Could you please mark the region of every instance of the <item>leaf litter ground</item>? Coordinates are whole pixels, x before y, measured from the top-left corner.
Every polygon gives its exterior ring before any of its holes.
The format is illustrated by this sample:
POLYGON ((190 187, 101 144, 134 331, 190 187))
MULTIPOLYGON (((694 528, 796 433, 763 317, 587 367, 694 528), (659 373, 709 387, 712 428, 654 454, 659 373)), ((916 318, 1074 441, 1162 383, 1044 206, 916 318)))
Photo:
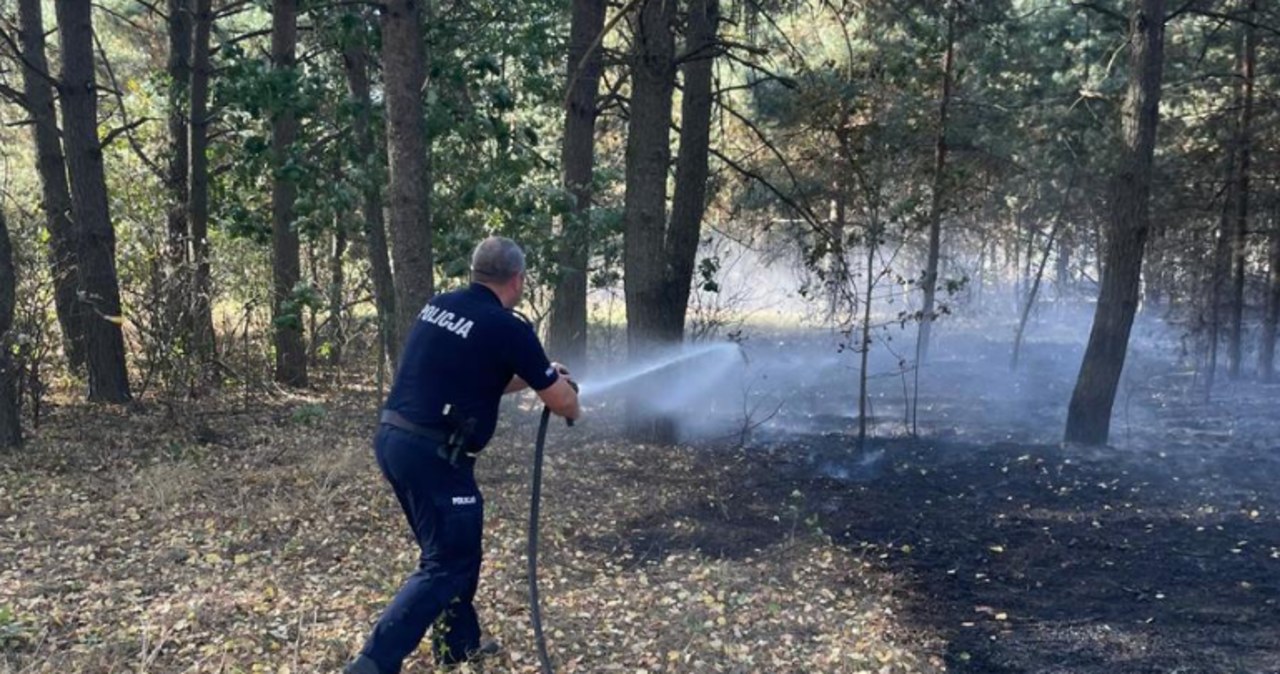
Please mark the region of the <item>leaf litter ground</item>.
MULTIPOLYGON (((656 447, 620 442, 605 422, 552 431, 545 484, 542 583, 551 650, 562 672, 1280 672, 1280 495, 1276 493, 1275 390, 1252 384, 1205 408, 1148 390, 1129 419, 1125 449, 1089 450, 1023 440, 996 427, 951 421, 922 438, 891 437, 887 422, 867 454, 854 454, 847 422, 810 413, 806 429, 784 415, 743 446, 656 447)), ((237 400, 211 401, 176 416, 160 405, 117 412, 71 404, 54 409, 27 450, 0 463, 0 672, 335 672, 354 651, 416 557, 404 523, 370 456, 374 394, 348 389, 312 399, 283 397, 242 410, 237 400)), ((485 672, 537 672, 526 602, 524 552, 533 410, 507 409, 502 430, 478 471, 487 504, 486 561, 478 601, 486 627, 507 649, 485 672)), ((936 420, 1001 403, 922 398, 936 420)), ((1051 426, 1034 407, 1021 426, 1051 426)), ((405 671, 433 670, 417 655, 405 671)))

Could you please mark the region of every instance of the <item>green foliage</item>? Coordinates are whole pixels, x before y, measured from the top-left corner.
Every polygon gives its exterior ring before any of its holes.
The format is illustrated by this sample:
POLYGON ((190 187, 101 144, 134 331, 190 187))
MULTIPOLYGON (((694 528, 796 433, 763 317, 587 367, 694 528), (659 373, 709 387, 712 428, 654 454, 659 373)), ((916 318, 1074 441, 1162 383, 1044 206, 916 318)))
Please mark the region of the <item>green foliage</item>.
POLYGON ((328 415, 327 409, 323 405, 314 403, 307 403, 294 408, 290 414, 290 418, 293 423, 306 426, 315 426, 328 415))

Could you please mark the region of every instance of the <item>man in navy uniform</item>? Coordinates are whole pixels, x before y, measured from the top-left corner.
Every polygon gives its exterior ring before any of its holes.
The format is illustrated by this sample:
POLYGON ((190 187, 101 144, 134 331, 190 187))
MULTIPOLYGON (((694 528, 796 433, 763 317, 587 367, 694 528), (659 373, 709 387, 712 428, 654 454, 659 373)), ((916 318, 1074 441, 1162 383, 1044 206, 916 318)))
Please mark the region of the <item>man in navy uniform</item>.
POLYGON ((346 667, 345 674, 396 674, 434 623, 432 646, 438 664, 451 665, 497 653, 497 643, 481 644, 479 623, 473 603, 481 565, 483 500, 474 478, 475 457, 494 434, 501 395, 532 387, 554 414, 573 420, 582 413, 567 369, 549 361, 532 327, 511 311, 521 301, 526 277, 523 251, 509 238, 489 237, 476 246, 471 263, 472 283, 468 288, 439 295, 427 303, 406 342, 398 372, 381 417, 374 450, 381 471, 394 490, 421 549, 418 570, 409 577, 378 621, 359 656, 346 667))

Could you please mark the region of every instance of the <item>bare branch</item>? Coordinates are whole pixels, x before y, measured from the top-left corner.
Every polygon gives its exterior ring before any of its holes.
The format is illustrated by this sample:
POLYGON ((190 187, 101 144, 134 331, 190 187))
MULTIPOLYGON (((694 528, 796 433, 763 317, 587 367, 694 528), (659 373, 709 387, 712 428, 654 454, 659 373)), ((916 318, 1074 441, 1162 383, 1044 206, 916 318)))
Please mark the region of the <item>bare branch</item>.
POLYGON ((211 53, 215 54, 224 49, 254 38, 267 36, 271 34, 272 29, 268 28, 242 34, 228 40, 224 41, 212 48, 211 53))
POLYGON ((1121 22, 1127 25, 1129 21, 1128 17, 1097 2, 1087 1, 1089 2, 1071 2, 1072 7, 1079 9, 1088 9, 1094 11, 1110 18, 1121 22))
POLYGON ((0 82, 0 96, 21 107, 28 110, 30 109, 29 103, 26 97, 23 93, 0 82))
POLYGON ((166 21, 169 19, 168 15, 164 12, 155 4, 147 2, 144 0, 134 0, 139 4, 166 21))
POLYGON ((96 30, 93 34, 93 39, 96 46, 104 68, 111 82, 124 126, 121 129, 134 153, 157 178, 163 181, 166 176, 165 171, 145 153, 132 131, 148 119, 144 118, 137 124, 130 123, 122 92, 110 62, 98 36, 96 30))
POLYGON ((1204 17, 1218 19, 1224 21, 1235 22, 1256 29, 1262 30, 1276 36, 1280 36, 1280 27, 1259 23, 1252 19, 1206 9, 1202 10, 1193 8, 1186 11, 1187 13, 1204 17))
POLYGON ((100 3, 92 3, 92 7, 102 12, 108 16, 138 31, 143 33, 147 32, 147 28, 139 24, 132 19, 115 10, 100 3))
POLYGON ((105 149, 108 146, 118 137, 123 134, 130 133, 135 129, 139 127, 143 124, 149 121, 153 121, 152 118, 148 118, 144 117, 112 130, 106 134, 100 142, 100 146, 105 149))
POLYGON ((12 54, 12 56, 20 61, 26 70, 45 80, 56 88, 61 88, 61 81, 53 76, 43 68, 39 68, 28 59, 10 33, 9 28, 0 28, 0 39, 12 54))

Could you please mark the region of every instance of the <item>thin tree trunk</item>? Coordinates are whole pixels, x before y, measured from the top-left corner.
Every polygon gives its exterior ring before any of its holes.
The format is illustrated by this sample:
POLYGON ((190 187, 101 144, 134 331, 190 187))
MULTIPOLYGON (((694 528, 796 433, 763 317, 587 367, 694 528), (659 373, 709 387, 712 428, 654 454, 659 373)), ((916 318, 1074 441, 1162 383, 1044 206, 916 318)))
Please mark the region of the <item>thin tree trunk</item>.
POLYGON ((1097 307, 1089 341, 1069 407, 1065 435, 1066 441, 1101 446, 1108 440, 1113 402, 1124 364, 1129 336, 1138 301, 1143 250, 1149 226, 1149 201, 1162 79, 1165 0, 1133 0, 1130 27, 1129 81, 1123 109, 1123 162, 1112 186, 1110 228, 1097 307))
POLYGON ((91 10, 88 0, 55 2, 62 51, 61 100, 64 141, 75 222, 78 235, 78 281, 90 310, 85 321, 86 349, 89 385, 88 400, 98 402, 123 403, 131 400, 122 330, 123 321, 115 263, 115 238, 109 212, 102 148, 99 141, 91 10))
MULTIPOLYGON (((1250 166, 1251 162, 1251 138, 1254 95, 1254 75, 1257 49, 1255 32, 1251 25, 1245 25, 1241 61, 1240 97, 1242 104, 1237 130, 1236 146, 1238 161, 1234 224, 1232 232, 1232 276, 1231 319, 1228 352, 1228 375, 1232 380, 1240 378, 1243 366, 1243 312, 1245 300, 1244 292, 1247 267, 1247 250, 1250 166)), ((1251 19, 1256 13, 1256 0, 1245 0, 1247 14, 1251 19)))
MULTIPOLYGON (((871 312, 875 282, 875 255, 881 230, 878 224, 878 214, 872 214, 873 225, 867 236, 867 271, 863 301, 863 316, 860 341, 859 408, 859 429, 857 443, 857 448, 860 453, 865 451, 868 432, 868 405, 869 399, 868 380, 869 354, 871 343, 871 312)), ((915 382, 918 393, 918 377, 915 382)))
POLYGON ((329 364, 335 366, 341 365, 343 355, 342 350, 345 339, 343 311, 345 292, 345 277, 344 262, 348 241, 346 227, 339 221, 335 226, 333 246, 330 259, 330 289, 329 301, 330 343, 329 364))
POLYGON ((371 123, 372 112, 367 43, 362 39, 354 39, 344 48, 344 62, 349 93, 355 106, 353 124, 360 155, 365 160, 362 208, 367 251, 369 257, 380 335, 384 350, 394 369, 398 360, 399 342, 397 335, 395 288, 388 250, 380 185, 382 166, 371 123))
POLYGON ((387 0, 383 12, 383 39, 384 93, 386 102, 389 181, 388 195, 392 257, 395 267, 394 275, 397 335, 402 344, 414 326, 419 311, 433 295, 433 231, 430 206, 432 183, 422 95, 425 79, 425 55, 422 30, 423 6, 420 0, 387 0))
POLYGON ((1055 284, 1056 296, 1060 298, 1065 296, 1070 286, 1070 265, 1073 252, 1073 240, 1068 231, 1063 233, 1059 238, 1058 252, 1055 261, 1055 284))
POLYGON ((1224 285, 1230 269, 1230 216, 1233 206, 1236 183, 1233 177, 1236 167, 1234 152, 1230 152, 1227 163, 1227 179, 1211 263, 1208 290, 1208 315, 1207 362, 1205 374, 1204 401, 1208 402, 1212 395, 1216 379, 1222 324, 1222 304, 1224 293, 1224 285))
POLYGON ((212 359, 216 353, 215 332, 212 315, 210 252, 208 237, 209 207, 209 91, 211 71, 210 38, 215 18, 210 0, 194 0, 194 33, 190 93, 189 149, 190 153, 188 215, 190 231, 192 262, 194 267, 193 298, 191 314, 193 339, 197 352, 207 361, 212 359))
POLYGON ((954 68, 956 6, 952 1, 947 9, 946 26, 946 44, 943 62, 943 75, 941 95, 939 106, 933 177, 930 206, 928 214, 928 247, 925 273, 923 280, 923 305, 917 343, 917 366, 927 360, 934 317, 940 252, 940 241, 946 159, 948 151, 947 140, 948 113, 951 100, 954 68))
MULTIPOLYGON (((288 165, 298 127, 295 110, 287 102, 272 121, 272 152, 274 172, 272 195, 272 238, 274 293, 273 300, 273 328, 275 352, 275 380, 282 384, 298 387, 307 386, 307 355, 304 343, 301 311, 289 301, 301 277, 299 239, 293 224, 297 185, 283 169, 288 165)), ((272 37, 272 53, 273 67, 283 74, 294 71, 297 39, 297 0, 277 0, 273 6, 272 37)))
POLYGON ((84 329, 85 314, 77 299, 77 248, 78 244, 60 132, 58 128, 53 87, 40 73, 48 72, 41 0, 20 0, 19 11, 23 57, 30 66, 23 68, 24 93, 31 118, 46 226, 49 234, 49 258, 54 286, 55 307, 62 333, 65 352, 72 371, 83 371, 86 361, 84 329))
POLYGON ((169 161, 165 184, 169 199, 167 215, 167 270, 168 282, 165 312, 174 338, 189 341, 188 329, 191 325, 187 317, 192 286, 189 259, 189 143, 189 97, 191 80, 192 26, 190 3, 186 0, 167 0, 169 53, 167 71, 169 77, 168 98, 169 161))
POLYGON ((17 364, 12 355, 13 338, 11 334, 16 304, 16 272, 11 242, 4 213, 0 210, 0 450, 16 448, 22 444, 22 435, 20 426, 17 364))
POLYGON ((567 66, 570 86, 566 109, 564 138, 562 144, 563 186, 574 196, 573 208, 564 216, 557 256, 559 278, 552 301, 549 332, 549 349, 560 359, 580 369, 585 365, 587 345, 587 275, 590 253, 590 216, 594 162, 595 128, 598 111, 596 100, 602 69, 603 47, 594 47, 604 27, 606 9, 604 0, 573 0, 573 5, 567 66))
POLYGON ((669 138, 676 68, 674 60, 675 44, 672 27, 675 15, 675 2, 668 0, 642 0, 632 19, 634 39, 631 60, 632 93, 626 151, 624 222, 624 263, 628 348, 633 358, 641 356, 663 341, 674 341, 663 320, 669 312, 663 297, 664 286, 667 180, 671 154, 669 138))
POLYGON ((1025 300, 1016 332, 1013 347, 1011 361, 1011 369, 1016 370, 1019 363, 1020 351, 1030 314, 1036 300, 1047 263, 1060 230, 1070 202, 1071 193, 1075 182, 1075 175, 1074 170, 1063 195, 1062 202, 1056 214, 1045 246, 1025 300))
POLYGON ((1277 334, 1277 327, 1280 322, 1280 201, 1273 206, 1269 264, 1269 288, 1266 313, 1263 325, 1259 361, 1259 375, 1262 380, 1269 383, 1276 380, 1275 357, 1277 334))

